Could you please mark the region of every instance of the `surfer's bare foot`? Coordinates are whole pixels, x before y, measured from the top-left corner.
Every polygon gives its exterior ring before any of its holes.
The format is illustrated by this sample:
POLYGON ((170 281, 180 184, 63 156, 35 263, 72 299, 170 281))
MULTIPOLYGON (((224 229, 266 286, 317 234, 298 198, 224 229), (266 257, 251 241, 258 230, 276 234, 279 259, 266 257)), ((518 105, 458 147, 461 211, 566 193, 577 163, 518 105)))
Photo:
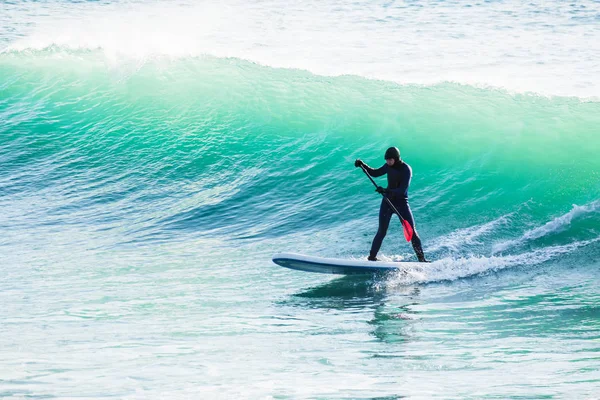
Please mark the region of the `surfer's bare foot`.
POLYGON ((368 259, 370 261, 379 261, 376 257, 372 256, 369 256, 368 259))

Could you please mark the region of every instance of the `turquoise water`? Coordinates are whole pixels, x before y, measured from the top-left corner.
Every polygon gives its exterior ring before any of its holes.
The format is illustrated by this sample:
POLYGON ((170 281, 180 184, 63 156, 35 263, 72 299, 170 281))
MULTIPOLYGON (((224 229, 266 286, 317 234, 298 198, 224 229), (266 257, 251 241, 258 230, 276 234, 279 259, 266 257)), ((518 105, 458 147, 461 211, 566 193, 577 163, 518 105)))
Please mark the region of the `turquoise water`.
MULTIPOLYGON (((4 3, 0 84, 0 397, 32 398, 595 398, 600 384, 600 136, 600 101, 593 57, 598 40, 598 4, 581 2, 583 9, 545 1, 544 7, 500 2, 462 6, 452 3, 353 4, 296 4, 281 15, 279 2, 229 4, 228 15, 216 3, 201 6, 179 3, 56 3, 4 3), (409 198, 427 256, 435 261, 425 270, 375 278, 337 277, 285 270, 269 261, 274 252, 289 251, 329 257, 365 257, 376 230, 379 200, 367 178, 352 165, 356 157, 378 167, 388 146, 397 145, 414 172, 409 198), (440 58, 394 46, 401 23, 415 18, 424 27, 418 36, 405 36, 405 43, 419 41, 447 55, 448 69, 439 67, 440 58), (583 31, 591 37, 589 46, 573 41, 582 57, 570 58, 572 47, 550 50, 533 39, 546 33, 559 42, 569 42, 583 31), (515 41, 525 31, 528 46, 506 55, 502 43, 480 41, 479 36, 492 37, 507 28, 515 41), (408 54, 414 55, 413 75, 402 60, 408 54), (480 64, 483 51, 489 51, 495 63, 480 64), (277 30, 260 24, 272 17, 277 30), (455 21, 467 17, 470 22, 457 29, 455 21), (534 72, 540 79, 521 88, 534 72), (314 42, 334 33, 320 48, 314 42), (359 63, 355 57, 360 48, 367 49, 359 63), (393 75, 407 67, 405 80, 393 75), (323 23, 335 16, 338 28, 323 23), (504 81, 500 71, 509 71, 511 79, 504 81), (388 35, 392 44, 377 40, 388 35), (181 39, 190 31, 194 40, 181 39)), ((381 250, 383 258, 413 260, 398 223, 393 224, 381 250)))

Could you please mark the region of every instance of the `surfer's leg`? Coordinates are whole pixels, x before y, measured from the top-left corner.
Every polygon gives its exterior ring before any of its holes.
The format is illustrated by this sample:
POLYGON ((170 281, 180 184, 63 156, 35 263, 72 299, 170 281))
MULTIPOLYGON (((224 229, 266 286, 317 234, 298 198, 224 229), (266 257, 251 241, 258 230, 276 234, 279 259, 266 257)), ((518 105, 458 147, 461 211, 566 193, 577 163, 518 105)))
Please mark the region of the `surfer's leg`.
POLYGON ((379 217, 379 225, 377 233, 372 243, 371 252, 370 250, 369 260, 376 261, 376 256, 382 244, 383 239, 386 235, 389 224, 392 214, 392 210, 386 202, 382 201, 380 208, 379 217))
POLYGON ((411 241, 412 246, 419 261, 420 262, 427 262, 422 248, 422 244, 419 236, 416 230, 413 229, 414 232, 411 241))
POLYGON ((412 246, 415 253, 419 262, 426 262, 425 256, 422 248, 422 244, 418 233, 415 228, 414 219, 408 203, 401 203, 397 205, 397 208, 403 218, 408 221, 413 229, 413 235, 411 241, 412 246))

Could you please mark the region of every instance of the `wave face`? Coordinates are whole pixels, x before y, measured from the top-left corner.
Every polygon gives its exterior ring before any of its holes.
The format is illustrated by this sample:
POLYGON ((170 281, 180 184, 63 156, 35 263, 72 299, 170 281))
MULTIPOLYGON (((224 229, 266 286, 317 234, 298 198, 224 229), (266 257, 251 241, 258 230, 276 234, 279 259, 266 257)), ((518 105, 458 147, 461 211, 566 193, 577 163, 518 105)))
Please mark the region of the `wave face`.
POLYGON ((104 65, 102 52, 51 50, 0 55, 0 73, 3 77, 1 150, 3 203, 11 205, 3 218, 6 228, 21 229, 28 224, 69 224, 78 222, 115 232, 110 238, 115 244, 150 239, 170 239, 185 234, 201 237, 256 240, 354 226, 350 231, 371 236, 379 201, 365 177, 351 165, 359 157, 375 167, 383 163, 384 148, 396 144, 415 172, 409 195, 420 233, 435 256, 495 255, 593 239, 596 235, 600 194, 597 127, 600 123, 600 103, 566 98, 546 98, 446 83, 430 87, 400 85, 354 77, 320 77, 299 70, 274 69, 239 60, 208 57, 155 61, 113 69, 104 65), (37 198, 34 209, 24 204, 37 198))

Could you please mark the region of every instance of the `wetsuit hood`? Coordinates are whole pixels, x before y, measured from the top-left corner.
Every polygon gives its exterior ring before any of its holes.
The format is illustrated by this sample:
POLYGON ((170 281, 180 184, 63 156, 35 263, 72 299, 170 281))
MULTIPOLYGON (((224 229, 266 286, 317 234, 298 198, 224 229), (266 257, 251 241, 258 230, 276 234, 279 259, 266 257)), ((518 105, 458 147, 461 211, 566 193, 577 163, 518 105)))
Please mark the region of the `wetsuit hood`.
POLYGON ((396 147, 391 147, 386 150, 384 158, 387 160, 388 159, 394 159, 395 161, 394 166, 392 167, 398 168, 401 164, 402 162, 400 156, 400 152, 398 148, 396 147))
POLYGON ((391 147, 386 150, 384 158, 387 159, 394 159, 397 161, 399 161, 400 157, 400 152, 398 148, 396 147, 391 147))

